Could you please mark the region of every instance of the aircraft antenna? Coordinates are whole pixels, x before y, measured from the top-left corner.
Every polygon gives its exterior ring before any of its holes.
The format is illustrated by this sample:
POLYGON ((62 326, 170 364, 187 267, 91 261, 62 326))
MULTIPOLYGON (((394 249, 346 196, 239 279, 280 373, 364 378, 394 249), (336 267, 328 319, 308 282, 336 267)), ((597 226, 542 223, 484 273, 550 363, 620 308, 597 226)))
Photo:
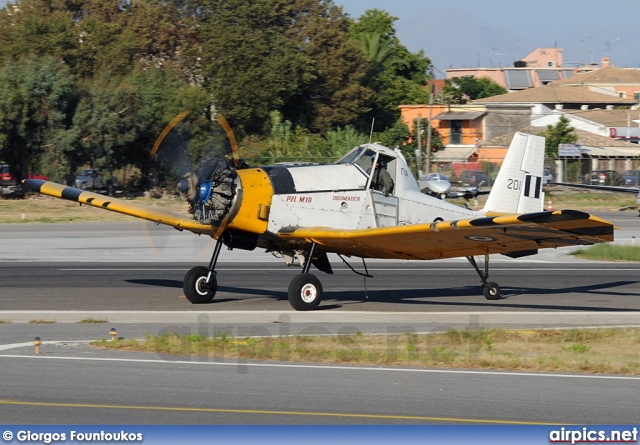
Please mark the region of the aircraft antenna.
POLYGON ((369 142, 370 144, 372 141, 372 135, 375 121, 375 117, 373 118, 372 119, 372 126, 371 126, 369 142))

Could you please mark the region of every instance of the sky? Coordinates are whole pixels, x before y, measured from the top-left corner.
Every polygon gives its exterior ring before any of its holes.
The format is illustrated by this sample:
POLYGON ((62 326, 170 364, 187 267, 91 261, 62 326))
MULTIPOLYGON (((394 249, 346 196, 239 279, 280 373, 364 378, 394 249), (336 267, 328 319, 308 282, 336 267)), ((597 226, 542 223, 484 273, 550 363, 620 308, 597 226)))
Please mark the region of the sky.
MULTIPOLYGON (((368 9, 376 8, 386 11, 399 19, 395 23, 396 33, 402 43, 412 52, 422 50, 434 63, 436 78, 445 78, 445 69, 472 67, 508 67, 539 47, 554 48, 564 48, 564 67, 572 68, 582 64, 599 63, 604 56, 609 56, 613 65, 620 67, 640 67, 640 0, 529 0, 457 0, 453 2, 444 0, 334 0, 335 4, 342 6, 344 11, 356 19, 368 9)), ((6 5, 6 0, 0 0, 0 6, 6 5)))
POLYGON ((591 63, 600 63, 603 56, 609 56, 613 65, 620 67, 640 67, 640 0, 535 0, 526 2, 521 0, 457 0, 453 2, 429 0, 334 0, 347 14, 356 19, 367 10, 375 8, 386 11, 399 19, 395 22, 396 34, 402 42, 412 53, 422 49, 435 65, 436 78, 444 78, 446 69, 450 68, 511 66, 537 48, 563 48, 563 66, 569 68, 591 63))

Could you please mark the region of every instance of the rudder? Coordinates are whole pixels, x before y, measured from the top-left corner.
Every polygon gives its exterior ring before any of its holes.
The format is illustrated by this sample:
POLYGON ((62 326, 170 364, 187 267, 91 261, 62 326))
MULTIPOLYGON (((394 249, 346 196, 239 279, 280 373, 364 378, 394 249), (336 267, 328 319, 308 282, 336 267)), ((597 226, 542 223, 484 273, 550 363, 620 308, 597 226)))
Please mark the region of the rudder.
POLYGON ((542 190, 542 178, 544 167, 545 141, 544 137, 520 133, 516 133, 512 141, 483 210, 487 212, 506 213, 523 213, 538 212, 543 209, 544 197, 542 190))

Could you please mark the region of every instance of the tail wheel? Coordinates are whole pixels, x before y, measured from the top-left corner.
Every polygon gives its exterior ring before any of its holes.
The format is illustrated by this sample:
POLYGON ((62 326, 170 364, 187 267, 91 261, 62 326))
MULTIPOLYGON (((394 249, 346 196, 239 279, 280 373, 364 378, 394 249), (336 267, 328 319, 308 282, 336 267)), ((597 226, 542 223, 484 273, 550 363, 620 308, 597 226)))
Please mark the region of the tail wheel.
POLYGON ((291 305, 295 310, 302 311, 306 311, 315 310, 319 305, 322 299, 323 290, 319 279, 313 275, 308 273, 304 273, 296 276, 290 283, 288 290, 288 298, 291 305))
POLYGON ((204 304, 212 301, 217 291, 217 281, 214 273, 207 284, 206 279, 209 272, 209 268, 202 266, 198 266, 189 270, 185 276, 183 282, 183 290, 186 297, 192 304, 204 304))
POLYGON ((484 297, 488 300, 498 300, 501 296, 501 291, 500 287, 497 283, 493 282, 488 282, 483 285, 483 291, 484 297))

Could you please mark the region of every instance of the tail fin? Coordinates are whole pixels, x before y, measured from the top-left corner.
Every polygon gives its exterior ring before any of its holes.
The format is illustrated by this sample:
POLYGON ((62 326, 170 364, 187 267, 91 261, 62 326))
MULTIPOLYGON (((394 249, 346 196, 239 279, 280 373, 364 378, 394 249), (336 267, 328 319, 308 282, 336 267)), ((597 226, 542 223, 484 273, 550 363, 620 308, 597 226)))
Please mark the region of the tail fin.
POLYGON ((542 191, 542 180, 544 165, 545 137, 516 133, 512 141, 483 210, 487 212, 508 213, 526 213, 543 211, 544 195, 542 191))

